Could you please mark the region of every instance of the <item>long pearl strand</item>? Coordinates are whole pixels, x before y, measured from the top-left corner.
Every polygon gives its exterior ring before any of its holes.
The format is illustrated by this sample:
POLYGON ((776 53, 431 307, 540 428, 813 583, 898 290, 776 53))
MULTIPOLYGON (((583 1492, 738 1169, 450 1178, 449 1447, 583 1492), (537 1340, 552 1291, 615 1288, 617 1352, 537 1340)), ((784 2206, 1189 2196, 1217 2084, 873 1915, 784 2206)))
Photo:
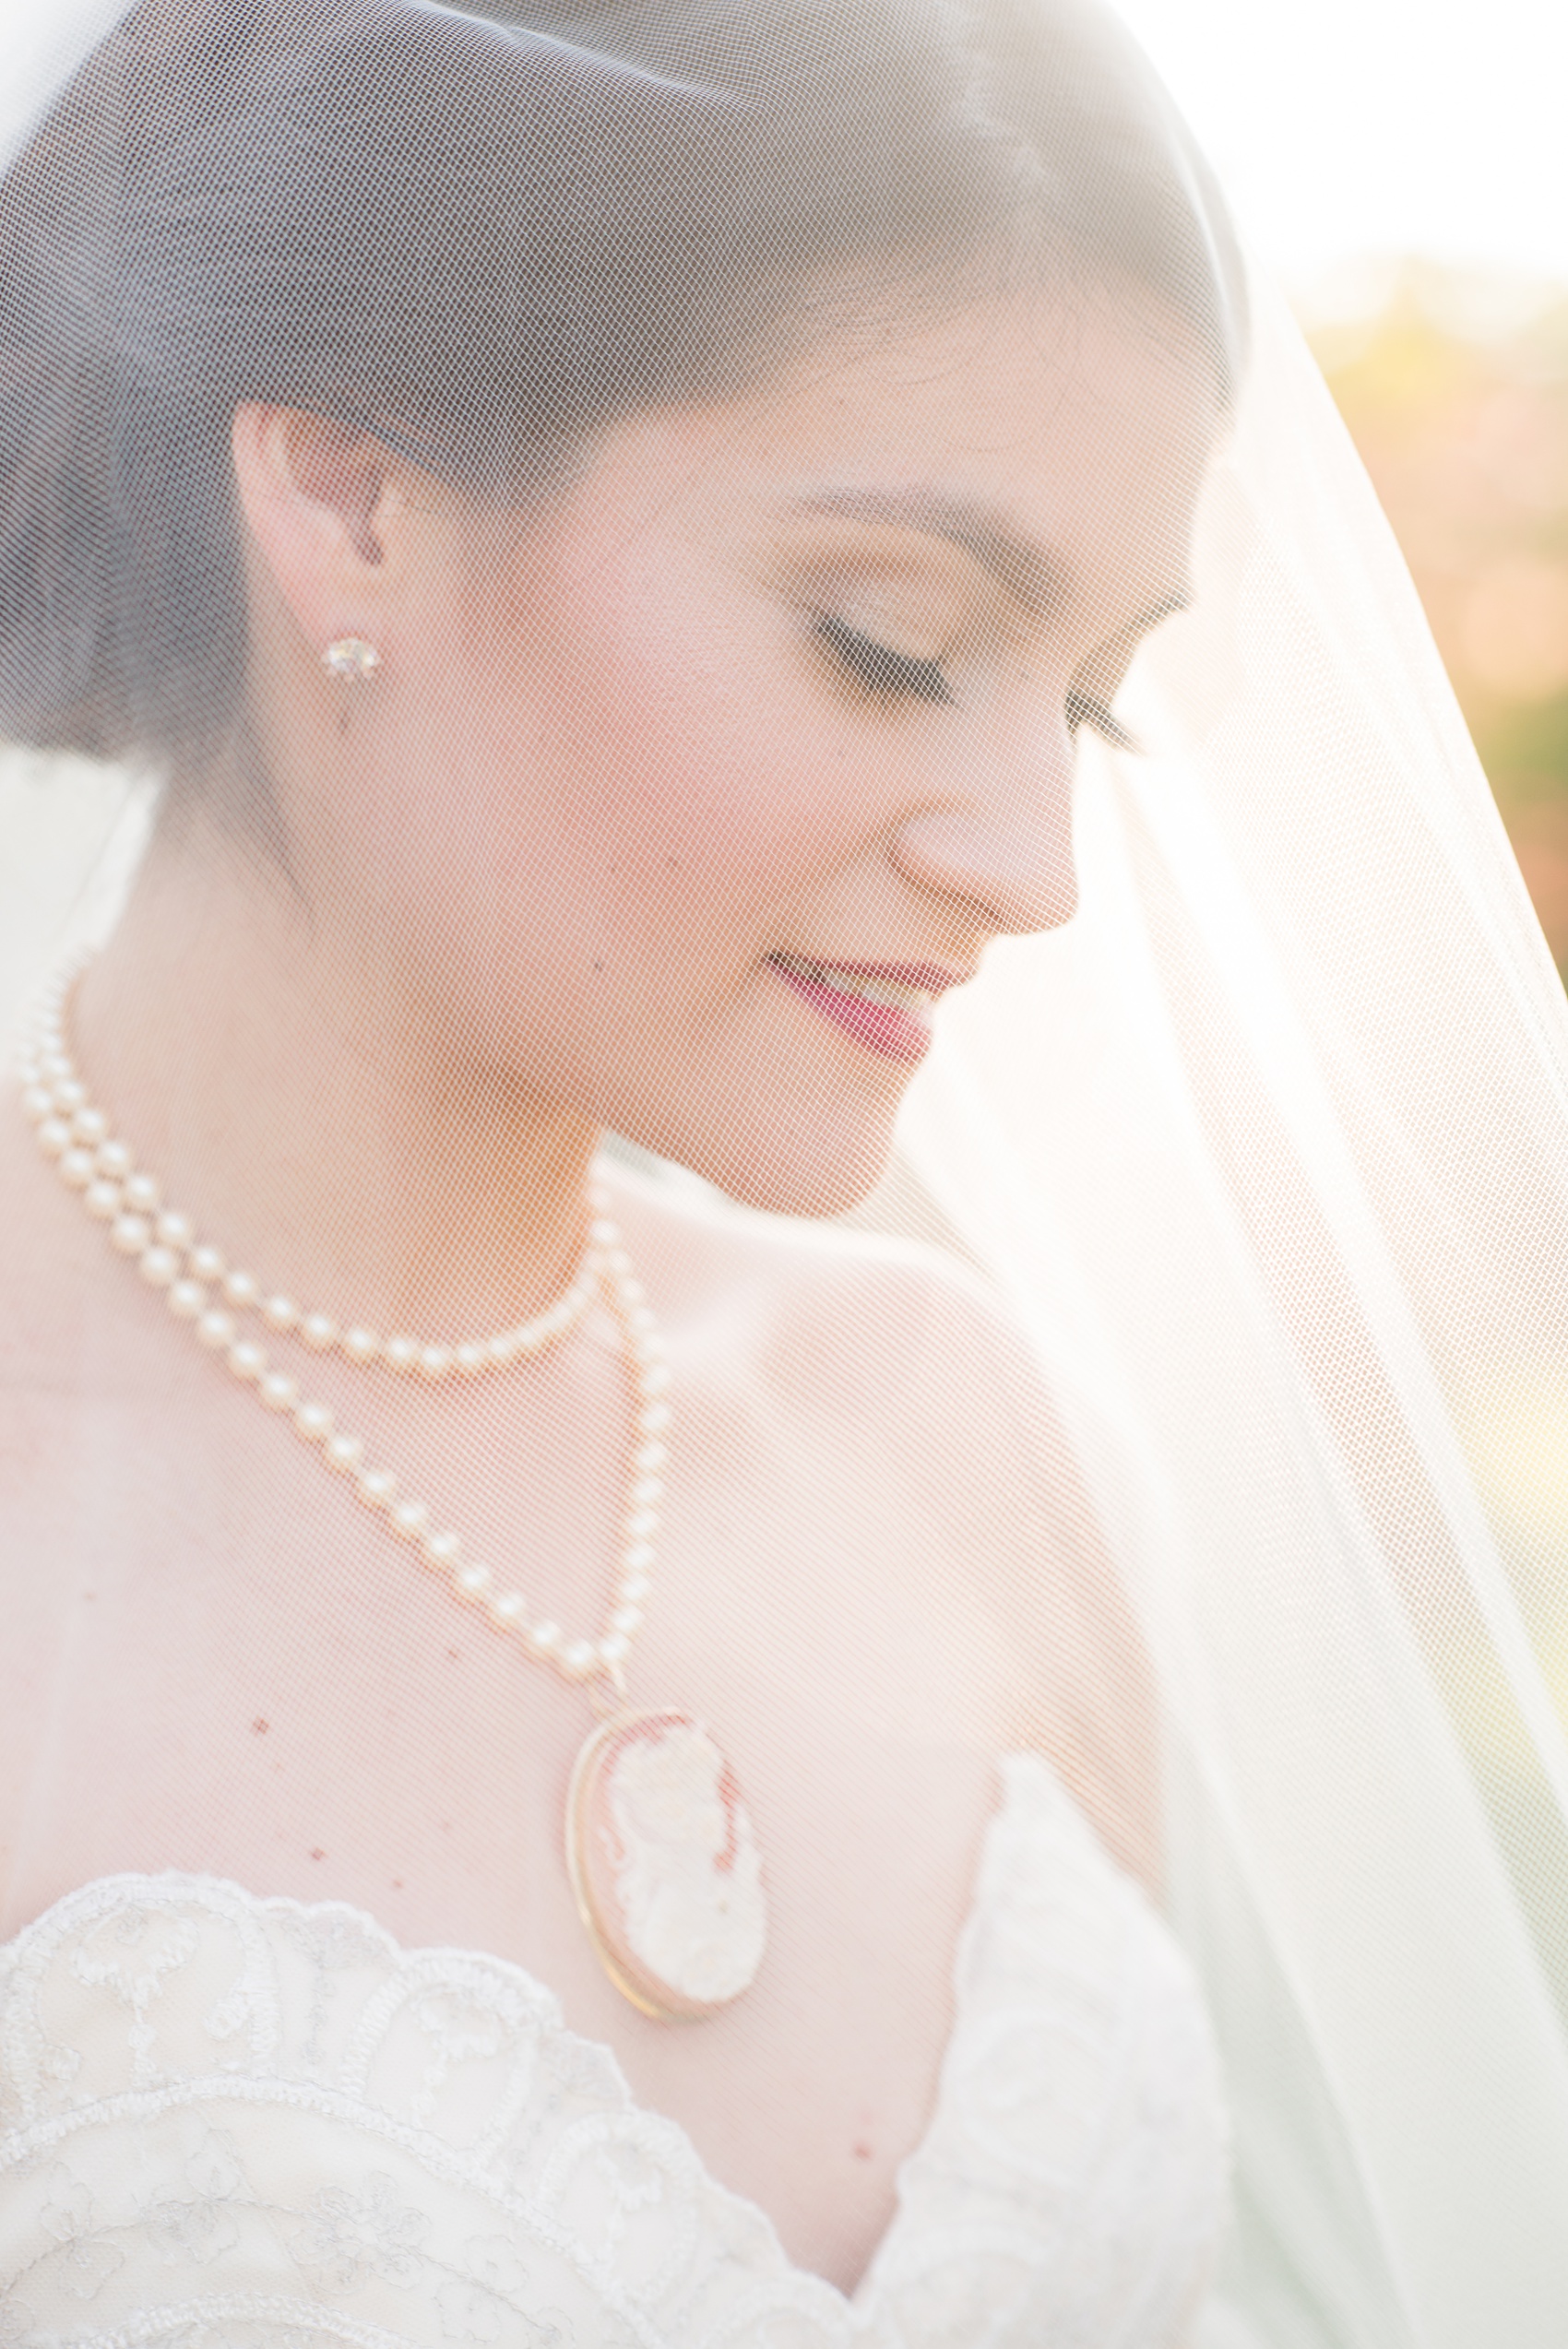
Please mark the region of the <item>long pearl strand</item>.
POLYGON ((144 1281, 163 1293, 168 1309, 269 1410, 285 1418, 328 1469, 351 1480, 356 1496, 465 1601, 481 1607, 496 1628, 516 1636, 529 1654, 576 1684, 606 1679, 624 1695, 625 1663, 649 1596, 668 1453, 670 1370, 656 1321, 598 1183, 588 1188, 589 1217, 584 1259, 572 1286, 541 1316, 484 1342, 426 1347, 412 1339, 380 1340, 357 1325, 342 1332, 326 1316, 302 1312, 287 1297, 265 1298, 250 1275, 229 1270, 220 1251, 196 1238, 189 1217, 161 1204, 161 1188, 112 1133, 106 1115, 90 1101, 68 1048, 65 1013, 79 965, 64 971, 42 1002, 18 1057, 22 1103, 42 1150, 123 1255, 135 1258, 144 1281), (363 1439, 339 1428, 328 1407, 302 1394, 296 1379, 272 1365, 262 1345, 239 1335, 232 1310, 257 1310, 269 1327, 296 1336, 317 1352, 335 1349, 358 1367, 374 1363, 438 1380, 452 1371, 473 1374, 539 1354, 577 1323, 599 1291, 616 1320, 632 1399, 632 1431, 617 1564, 605 1620, 597 1638, 569 1636, 553 1619, 531 1619, 522 1592, 500 1585, 487 1565, 466 1556, 458 1535, 434 1523, 428 1504, 402 1491, 393 1472, 369 1462, 363 1439), (226 1302, 211 1301, 215 1285, 226 1302))

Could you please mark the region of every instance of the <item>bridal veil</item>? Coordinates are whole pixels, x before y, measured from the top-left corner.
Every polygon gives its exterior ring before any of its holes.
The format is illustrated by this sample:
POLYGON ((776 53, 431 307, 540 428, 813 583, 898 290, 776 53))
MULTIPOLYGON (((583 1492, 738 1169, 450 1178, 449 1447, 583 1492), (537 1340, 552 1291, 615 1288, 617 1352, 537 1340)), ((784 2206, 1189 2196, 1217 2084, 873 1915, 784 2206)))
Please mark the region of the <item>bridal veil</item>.
MULTIPOLYGON (((854 1219, 947 1253, 992 1291, 1038 1353, 1146 1643, 1159 1691, 1167 1908, 1203 1979, 1221 2053, 1234 2141, 1235 2227, 1198 2343, 1216 2349, 1557 2349, 1568 2336, 1568 1025, 1562 991, 1393 540, 1290 318, 1266 285, 1229 281, 1218 255, 1228 422, 1200 504, 1194 599, 1141 649, 1115 703, 1124 742, 1079 732, 1075 825, 1080 905, 1066 926, 996 943, 980 978, 941 1010, 936 1045, 908 1093, 890 1173, 854 1219)), ((766 84, 770 10, 663 9, 659 45, 638 47, 636 9, 495 9, 506 22, 350 0, 243 8, 171 0, 140 12, 174 63, 150 116, 117 118, 112 77, 78 87, 93 159, 63 204, 48 142, 81 134, 67 114, 29 154, 43 196, 0 256, 0 336, 23 314, 7 274, 51 270, 81 323, 81 374, 57 404, 62 433, 116 406, 124 433, 169 425, 144 404, 184 291, 149 274, 135 209, 147 143, 222 92, 178 74, 217 53, 186 34, 203 18, 254 17, 288 66, 288 21, 317 15, 398 54, 400 18, 425 20, 407 70, 417 77, 446 25, 467 103, 491 103, 486 43, 547 44, 561 75, 626 44, 620 101, 632 114, 682 90, 666 153, 680 199, 700 208, 736 95, 766 84)), ((110 928, 152 820, 145 712, 87 706, 67 680, 87 673, 65 606, 16 625, 0 580, 0 697, 17 741, 0 769, 0 1015, 14 1026, 41 977, 110 928)), ((146 513, 97 501, 86 475, 51 518, 65 571, 94 575, 100 607, 166 636, 160 671, 188 728, 235 655, 169 594, 146 513)), ((553 323, 564 375, 616 331, 616 305, 667 298, 636 239, 647 190, 594 189, 600 218, 618 207, 627 246, 553 323)), ((67 40, 51 12, 22 6, 1 32, 7 158, 113 10, 67 40)), ((432 451, 415 399, 367 421, 432 460, 482 470, 489 455, 461 440, 432 451)), ((769 256, 736 234, 713 303, 741 314, 769 256)), ((810 10, 826 56, 856 35, 853 0, 810 10)), ((817 207, 829 249, 835 193, 801 156, 801 210, 817 207)), ((0 420, 0 505, 23 494, 17 449, 0 420)), ((1065 83, 1087 12, 1053 5, 1065 83)), ((178 429, 160 448, 163 493, 180 494, 178 429)), ((1201 172, 1173 128, 1173 172, 1201 172)), ((374 286, 357 326, 379 331, 374 286)))

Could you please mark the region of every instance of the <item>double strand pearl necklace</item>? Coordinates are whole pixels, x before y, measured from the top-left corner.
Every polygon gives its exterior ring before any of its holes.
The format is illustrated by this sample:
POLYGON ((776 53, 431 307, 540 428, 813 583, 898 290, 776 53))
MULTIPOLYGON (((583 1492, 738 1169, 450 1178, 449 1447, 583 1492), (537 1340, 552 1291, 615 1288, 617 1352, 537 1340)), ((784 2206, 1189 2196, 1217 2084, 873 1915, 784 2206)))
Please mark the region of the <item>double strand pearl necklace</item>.
POLYGON ((702 1724, 678 1709, 628 1710, 624 1669, 650 1594, 668 1449, 671 1373, 658 1325, 598 1181, 588 1184, 586 1247, 572 1283, 545 1312, 483 1341, 447 1345, 389 1337, 304 1310, 228 1261, 162 1193, 89 1097, 68 1045, 67 1011, 80 962, 60 974, 39 1004, 18 1055, 22 1103, 42 1152, 176 1319, 338 1476, 388 1530, 530 1656, 590 1691, 603 1717, 577 1754, 566 1804, 566 1865, 582 1919, 610 1978, 638 2009, 661 2020, 698 2020, 728 2004, 754 1980, 765 1948, 766 1917, 756 1843, 731 1769, 702 1724), (579 1324, 598 1293, 615 1320, 631 1396, 631 1434, 618 1560, 604 1622, 597 1637, 570 1637, 553 1619, 530 1619, 524 1594, 504 1584, 386 1468, 369 1462, 365 1445, 239 1328, 246 1312, 319 1354, 334 1350, 350 1364, 437 1380, 477 1376, 539 1357, 579 1324))

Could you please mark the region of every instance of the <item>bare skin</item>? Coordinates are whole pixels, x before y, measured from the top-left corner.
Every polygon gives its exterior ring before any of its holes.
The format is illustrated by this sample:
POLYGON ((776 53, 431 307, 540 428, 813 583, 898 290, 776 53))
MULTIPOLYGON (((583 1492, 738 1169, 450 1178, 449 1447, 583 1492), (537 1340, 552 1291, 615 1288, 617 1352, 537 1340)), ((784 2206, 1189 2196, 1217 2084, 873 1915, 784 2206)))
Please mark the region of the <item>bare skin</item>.
MULTIPOLYGON (((1070 364, 1051 314, 978 314, 718 411, 633 421, 552 512, 508 540, 370 451, 277 409, 241 410, 235 444, 257 623, 254 694, 291 873, 196 821, 154 854, 123 927, 82 988, 83 1068, 120 1130, 231 1253, 329 1311, 446 1335, 498 1325, 553 1293, 573 1256, 585 1166, 605 1122, 697 1169, 756 1206, 821 1213, 849 1205, 876 1176, 909 1067, 871 1051, 780 983, 772 955, 972 973, 987 943, 1071 911, 1069 693, 1108 698, 1140 628, 1179 595, 1191 504, 1214 420, 1201 368, 1146 322, 1112 310, 1075 324, 1070 364), (826 607, 951 681, 951 698, 901 703, 834 672, 815 620, 826 607), (931 526, 968 500, 1050 548, 1056 573, 1011 582, 931 526), (320 645, 351 630, 383 647, 386 676, 351 702, 319 671, 320 645)), ((634 1692, 700 1711, 738 1766, 766 1852, 774 1931, 764 1976, 728 2015, 687 2032, 647 2023, 607 1986, 576 1921, 560 1857, 561 1797, 588 1707, 417 1572, 349 1492, 179 1331, 38 1159, 19 1119, 0 1107, 0 1933, 99 1874, 174 1867, 369 1909, 403 1940, 481 1946, 518 1961, 556 1990, 573 2026, 614 2046, 638 2098, 685 2125, 715 2176, 766 2208, 795 2260, 850 2287, 889 2221, 895 2168, 925 2129, 950 2016, 950 1967, 1004 1750, 1032 1744, 1056 1761, 1114 1853, 1149 1876, 1157 1841, 1142 1667, 1053 1420, 1014 1339, 964 1285, 835 1236, 748 1226, 625 1179, 619 1212, 671 1346, 678 1419, 659 1585, 634 1661, 634 1692)), ((485 1558, 514 1565, 535 1607, 587 1629, 596 1614, 618 1505, 625 1403, 611 1331, 594 1321, 538 1366, 437 1393, 313 1361, 308 1383, 485 1558)))

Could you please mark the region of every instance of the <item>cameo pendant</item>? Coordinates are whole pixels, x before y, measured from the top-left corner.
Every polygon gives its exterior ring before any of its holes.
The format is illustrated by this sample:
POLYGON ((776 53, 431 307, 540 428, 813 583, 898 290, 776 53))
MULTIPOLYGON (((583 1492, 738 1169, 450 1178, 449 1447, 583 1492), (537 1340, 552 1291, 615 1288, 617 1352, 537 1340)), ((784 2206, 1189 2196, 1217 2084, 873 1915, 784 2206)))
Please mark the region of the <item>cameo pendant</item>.
POLYGON ((643 2013, 660 2021, 701 2021, 740 1998, 756 1977, 766 1945, 766 1910, 757 1844, 731 1765, 701 1722, 678 1710, 624 1711, 600 1723, 577 1754, 566 1799, 566 1861, 582 1921, 612 1983, 643 2013))

